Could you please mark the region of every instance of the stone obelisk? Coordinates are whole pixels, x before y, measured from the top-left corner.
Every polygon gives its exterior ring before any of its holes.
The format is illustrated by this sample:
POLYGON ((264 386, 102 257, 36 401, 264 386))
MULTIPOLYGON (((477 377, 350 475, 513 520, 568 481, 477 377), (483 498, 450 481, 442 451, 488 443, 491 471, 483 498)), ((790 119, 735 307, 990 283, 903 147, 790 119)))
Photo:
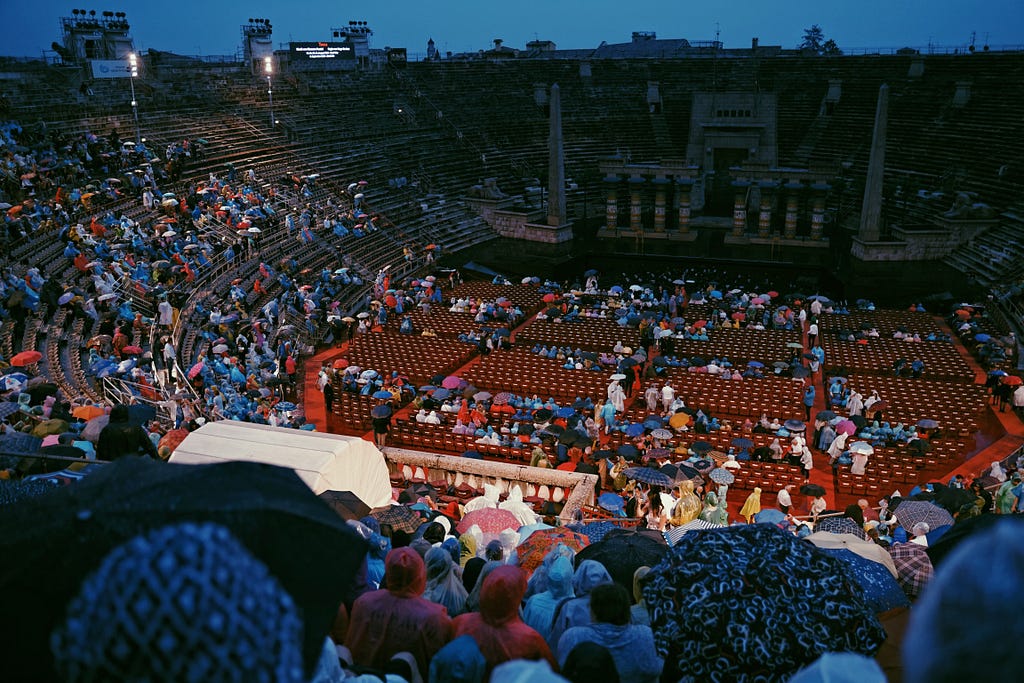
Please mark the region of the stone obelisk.
POLYGON ((881 217, 886 150, 888 99, 889 89, 886 84, 881 84, 879 91, 869 164, 865 185, 858 236, 864 242, 878 241, 881 233, 881 217))
POLYGON ((547 224, 553 227, 560 227, 567 223, 566 208, 564 154, 560 99, 560 89, 558 84, 553 84, 550 90, 549 138, 548 142, 549 152, 548 183, 549 181, 547 224))

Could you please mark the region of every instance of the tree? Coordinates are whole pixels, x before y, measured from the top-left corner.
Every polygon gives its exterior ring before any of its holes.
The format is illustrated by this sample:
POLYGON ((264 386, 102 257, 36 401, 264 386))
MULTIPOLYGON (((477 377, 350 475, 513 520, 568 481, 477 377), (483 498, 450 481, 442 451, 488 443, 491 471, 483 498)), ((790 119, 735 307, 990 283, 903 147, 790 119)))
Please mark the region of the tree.
POLYGON ((802 51, 816 55, 824 55, 829 56, 843 54, 833 39, 826 40, 824 34, 823 30, 819 25, 815 24, 809 28, 805 29, 803 39, 798 48, 802 51))

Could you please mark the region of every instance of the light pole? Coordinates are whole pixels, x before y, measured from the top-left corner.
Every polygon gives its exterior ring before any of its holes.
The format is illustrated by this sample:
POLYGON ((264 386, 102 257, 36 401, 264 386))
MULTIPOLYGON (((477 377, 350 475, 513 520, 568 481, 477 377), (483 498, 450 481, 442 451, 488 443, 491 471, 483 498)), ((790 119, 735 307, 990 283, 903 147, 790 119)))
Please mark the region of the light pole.
POLYGON ((270 126, 273 131, 275 125, 275 119, 273 110, 272 87, 272 80, 273 66, 271 56, 264 56, 264 72, 265 72, 268 84, 268 96, 270 111, 270 126))
POLYGON ((138 65, 136 53, 129 53, 128 57, 129 63, 129 69, 132 99, 131 100, 135 124, 136 138, 136 146, 141 145, 141 138, 138 113, 138 104, 136 98, 134 86, 134 80, 138 75, 138 65))

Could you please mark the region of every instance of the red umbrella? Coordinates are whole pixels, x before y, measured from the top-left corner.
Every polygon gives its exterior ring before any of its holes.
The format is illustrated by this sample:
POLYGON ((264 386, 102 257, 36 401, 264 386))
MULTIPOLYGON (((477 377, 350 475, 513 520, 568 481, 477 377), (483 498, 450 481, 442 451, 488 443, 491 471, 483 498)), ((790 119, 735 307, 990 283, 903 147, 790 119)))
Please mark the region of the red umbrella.
POLYGON ((555 301, 557 297, 554 293, 548 293, 543 296, 543 301, 546 303, 550 303, 555 301))
POLYGON ((590 540, 584 535, 564 527, 544 529, 532 532, 517 548, 517 555, 519 559, 519 565, 528 572, 535 570, 541 563, 550 550, 559 544, 563 544, 577 552, 590 544, 590 540))
POLYGON ((779 296, 777 295, 779 295, 777 291, 770 291, 766 293, 768 297, 774 298, 779 296))
POLYGON ((32 350, 27 351, 23 351, 14 355, 10 360, 10 364, 14 366, 26 366, 37 362, 42 358, 42 354, 38 351, 32 350))
POLYGON ((844 433, 850 435, 856 433, 856 427, 855 423, 850 420, 843 420, 836 425, 836 433, 844 433))
POLYGON ((204 363, 200 362, 194 365, 190 369, 187 374, 189 379, 193 379, 201 373, 204 368, 204 363))
POLYGON ((1020 376, 1012 375, 1007 375, 1001 379, 1001 382, 1006 385, 1013 386, 1017 386, 1021 385, 1023 380, 1020 376))
POLYGON ((349 366, 349 360, 342 358, 338 358, 333 363, 333 369, 343 369, 349 366))
POLYGON ((123 353, 131 355, 139 355, 143 353, 143 349, 138 346, 130 345, 123 348, 123 353))
POLYGON ((693 323, 693 327, 698 328, 702 328, 706 326, 707 322, 706 320, 699 320, 693 323))
POLYGON ((392 295, 388 295, 385 299, 385 304, 389 307, 396 307, 397 303, 396 297, 392 295))
POLYGON ((497 534, 506 529, 518 529, 520 524, 516 516, 510 511, 497 508, 483 508, 469 513, 457 524, 457 529, 460 533, 464 533, 475 524, 485 533, 497 534))
POLYGON ((731 315, 733 320, 737 320, 737 321, 746 319, 745 318, 745 313, 741 312, 736 312, 731 315))

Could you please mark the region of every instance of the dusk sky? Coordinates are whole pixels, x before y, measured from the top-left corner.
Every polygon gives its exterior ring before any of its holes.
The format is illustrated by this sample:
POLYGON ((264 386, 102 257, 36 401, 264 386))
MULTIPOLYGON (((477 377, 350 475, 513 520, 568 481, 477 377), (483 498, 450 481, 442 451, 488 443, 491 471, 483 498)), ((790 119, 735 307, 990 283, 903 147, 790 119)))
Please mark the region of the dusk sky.
POLYGON ((975 30, 978 44, 1004 45, 1024 43, 1024 2, 1017 0, 791 0, 775 4, 756 0, 641 0, 627 3, 609 0, 518 0, 502 3, 473 0, 380 0, 347 10, 344 3, 322 0, 254 0, 250 2, 182 0, 167 2, 126 1, 101 4, 47 0, 4 0, 0 5, 0 18, 7 32, 1 51, 4 55, 37 56, 60 37, 58 19, 76 8, 127 12, 137 49, 152 48, 186 54, 234 54, 240 42, 238 27, 250 17, 270 18, 276 43, 330 39, 330 28, 347 24, 349 20, 366 20, 374 31, 371 47, 404 46, 412 56, 424 52, 427 39, 433 37, 439 50, 457 52, 486 49, 494 38, 503 38, 507 46, 518 47, 535 38, 552 40, 561 48, 595 48, 600 42, 628 42, 632 31, 655 31, 659 38, 713 39, 717 28, 726 47, 747 47, 756 35, 762 45, 797 46, 804 28, 816 23, 844 49, 935 45, 965 46, 975 30))

